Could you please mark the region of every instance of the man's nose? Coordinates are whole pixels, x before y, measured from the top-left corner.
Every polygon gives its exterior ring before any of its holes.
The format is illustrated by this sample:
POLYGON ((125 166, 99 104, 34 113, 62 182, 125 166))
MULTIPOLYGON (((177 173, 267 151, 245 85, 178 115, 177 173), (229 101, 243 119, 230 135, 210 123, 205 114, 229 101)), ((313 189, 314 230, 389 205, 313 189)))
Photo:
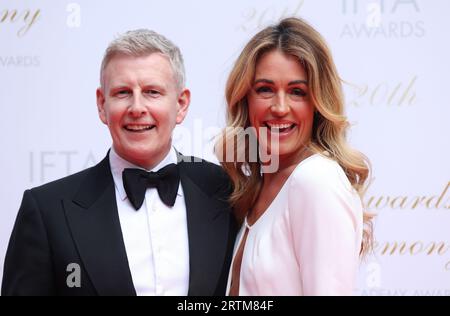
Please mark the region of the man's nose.
POLYGON ((145 102, 139 93, 133 93, 133 97, 129 106, 128 110, 129 114, 133 117, 140 117, 146 114, 147 112, 147 108, 144 103, 145 102))

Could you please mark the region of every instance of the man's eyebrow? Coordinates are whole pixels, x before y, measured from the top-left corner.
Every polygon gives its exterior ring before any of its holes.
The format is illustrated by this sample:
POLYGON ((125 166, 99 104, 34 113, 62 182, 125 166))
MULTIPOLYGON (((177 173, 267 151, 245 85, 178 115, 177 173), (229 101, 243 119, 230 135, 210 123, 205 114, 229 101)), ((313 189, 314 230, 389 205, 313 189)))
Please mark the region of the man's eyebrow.
POLYGON ((145 84, 141 87, 144 89, 154 88, 164 90, 166 89, 166 86, 162 84, 158 84, 150 83, 149 84, 145 84))
POLYGON ((111 89, 115 89, 128 88, 128 86, 124 84, 117 84, 119 85, 115 85, 111 87, 111 89))
POLYGON ((119 90, 124 89, 130 89, 126 86, 128 85, 121 84, 117 84, 119 85, 113 86, 110 88, 110 92, 113 93, 119 90))

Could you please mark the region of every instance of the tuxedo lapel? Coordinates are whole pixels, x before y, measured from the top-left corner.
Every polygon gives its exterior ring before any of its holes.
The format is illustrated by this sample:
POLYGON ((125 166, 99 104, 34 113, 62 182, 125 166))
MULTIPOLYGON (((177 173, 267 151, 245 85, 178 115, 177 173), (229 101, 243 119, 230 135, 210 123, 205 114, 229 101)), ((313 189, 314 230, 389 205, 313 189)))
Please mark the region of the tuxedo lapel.
MULTIPOLYGON (((187 220, 189 244, 189 257, 190 267, 189 290, 188 295, 195 296, 214 295, 218 281, 224 265, 228 236, 229 221, 228 212, 228 204, 213 198, 206 194, 185 171, 186 162, 179 163, 181 184, 184 192, 187 214, 187 220)), ((201 179, 202 175, 199 174, 197 178, 201 179)))
POLYGON ((105 159, 92 169, 86 177, 74 199, 64 201, 65 214, 81 259, 90 278, 99 295, 136 295, 132 280, 121 230, 116 201, 114 182, 111 174, 108 155, 105 159))

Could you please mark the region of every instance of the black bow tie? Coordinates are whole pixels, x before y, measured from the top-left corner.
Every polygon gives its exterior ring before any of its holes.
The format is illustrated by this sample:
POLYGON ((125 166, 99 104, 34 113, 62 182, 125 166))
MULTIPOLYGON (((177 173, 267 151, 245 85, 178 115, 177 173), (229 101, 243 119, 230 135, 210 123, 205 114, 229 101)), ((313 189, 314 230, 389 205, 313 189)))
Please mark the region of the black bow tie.
POLYGON ((179 176, 178 166, 175 164, 170 164, 155 172, 147 172, 141 169, 124 169, 122 175, 124 188, 130 201, 136 210, 139 210, 143 203, 145 196, 146 189, 149 187, 155 187, 157 190, 160 197, 164 204, 171 207, 174 205, 178 190, 180 177, 179 176))

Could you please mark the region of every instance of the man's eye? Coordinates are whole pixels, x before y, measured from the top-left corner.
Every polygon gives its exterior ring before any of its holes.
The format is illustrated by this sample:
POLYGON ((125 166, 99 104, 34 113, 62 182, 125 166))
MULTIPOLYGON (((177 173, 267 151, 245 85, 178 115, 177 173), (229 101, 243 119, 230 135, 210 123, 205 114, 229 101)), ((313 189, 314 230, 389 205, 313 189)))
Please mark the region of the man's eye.
POLYGON ((149 89, 151 90, 146 90, 145 93, 151 96, 159 96, 161 93, 157 90, 149 89))
POLYGON ((131 93, 129 92, 131 91, 125 90, 120 90, 116 92, 116 95, 119 96, 125 96, 131 93))

